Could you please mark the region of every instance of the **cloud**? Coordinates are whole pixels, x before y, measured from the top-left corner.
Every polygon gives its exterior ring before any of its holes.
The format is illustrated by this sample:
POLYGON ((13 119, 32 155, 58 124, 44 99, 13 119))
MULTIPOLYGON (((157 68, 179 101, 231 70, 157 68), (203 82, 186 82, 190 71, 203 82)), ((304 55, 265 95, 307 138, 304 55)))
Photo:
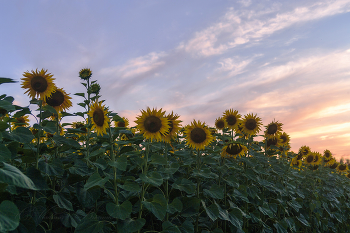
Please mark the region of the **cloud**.
MULTIPOLYGON (((281 9, 271 9, 275 17, 270 18, 271 12, 269 11, 265 12, 250 10, 237 11, 232 8, 230 8, 220 21, 201 31, 196 32, 193 38, 187 42, 180 45, 179 48, 183 49, 187 52, 197 56, 205 56, 203 57, 222 54, 235 47, 241 45, 251 42, 258 42, 264 37, 268 36, 278 31, 289 27, 298 23, 319 19, 337 14, 345 13, 350 11, 350 0, 344 0, 342 1, 328 1, 316 3, 305 7, 298 7, 291 11, 280 13, 281 9)), ((290 43, 294 41, 289 41, 290 43)))

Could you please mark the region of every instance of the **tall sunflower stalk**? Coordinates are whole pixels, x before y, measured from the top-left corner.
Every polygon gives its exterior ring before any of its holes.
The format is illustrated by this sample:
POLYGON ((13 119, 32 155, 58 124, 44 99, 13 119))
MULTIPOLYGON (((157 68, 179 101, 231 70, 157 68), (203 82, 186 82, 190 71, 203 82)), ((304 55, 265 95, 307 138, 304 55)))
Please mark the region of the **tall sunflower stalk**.
MULTIPOLYGON (((108 128, 109 135, 110 151, 112 159, 113 164, 117 163, 116 162, 116 155, 114 151, 114 141, 112 132, 111 127, 109 122, 109 130, 108 128)), ((114 165, 113 167, 113 171, 114 175, 113 178, 114 178, 113 182, 114 188, 115 195, 114 193, 115 199, 116 206, 117 205, 119 205, 118 197, 119 195, 117 183, 117 169, 114 165)))

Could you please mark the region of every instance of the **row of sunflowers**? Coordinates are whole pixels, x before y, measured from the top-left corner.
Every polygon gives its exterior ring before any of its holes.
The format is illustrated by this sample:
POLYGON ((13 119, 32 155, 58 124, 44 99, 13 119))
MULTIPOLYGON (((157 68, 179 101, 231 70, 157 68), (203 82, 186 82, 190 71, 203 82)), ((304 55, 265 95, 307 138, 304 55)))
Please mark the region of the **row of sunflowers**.
MULTIPOLYGON (((129 120, 114 113, 100 99, 100 84, 91 80, 92 72, 86 68, 78 73, 87 92, 74 94, 85 99, 79 105, 86 110, 72 114, 67 112, 72 105, 71 98, 63 89, 56 87, 52 74, 43 69, 24 72, 21 85, 31 99, 30 103, 38 106, 35 124, 30 125, 29 114, 33 115, 28 107, 21 107, 13 104, 13 97, 0 95, 0 195, 3 201, 0 205, 0 211, 8 219, 0 222, 0 232, 19 232, 35 228, 37 232, 55 231, 78 232, 206 232, 288 232, 304 232, 313 229, 344 232, 349 226, 345 224, 350 208, 346 203, 349 199, 349 168, 347 164, 337 162, 330 151, 314 152, 307 146, 302 146, 297 153, 290 151, 290 136, 282 130, 283 124, 274 120, 266 126, 263 134, 259 135, 263 125, 261 118, 254 114, 240 115, 237 110, 229 109, 215 120, 215 127, 210 127, 197 119, 183 127, 179 115, 152 108, 143 109, 135 121, 136 127, 129 127, 129 120), (79 115, 84 120, 70 123, 62 123, 62 118, 79 115), (262 141, 255 140, 258 136, 264 137, 262 141), (340 184, 338 188, 332 187, 336 183, 340 184), (330 216, 334 221, 326 221, 330 216)), ((0 84, 14 82, 11 78, 0 78, 0 84)))

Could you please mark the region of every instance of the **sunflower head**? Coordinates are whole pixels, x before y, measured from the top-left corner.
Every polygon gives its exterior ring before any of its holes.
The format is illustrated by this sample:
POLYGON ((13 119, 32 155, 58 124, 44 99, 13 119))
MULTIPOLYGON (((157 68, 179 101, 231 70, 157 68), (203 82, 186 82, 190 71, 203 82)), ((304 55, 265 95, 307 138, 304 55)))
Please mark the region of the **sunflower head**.
POLYGON ((224 117, 220 117, 216 119, 215 122, 215 126, 218 130, 222 130, 227 127, 227 124, 225 119, 224 121, 224 117))
POLYGON ((90 69, 88 68, 83 68, 85 69, 81 69, 79 73, 79 77, 84 80, 86 80, 90 79, 90 78, 92 75, 92 73, 90 69))
POLYGON ((84 132, 85 133, 87 132, 87 128, 86 128, 84 123, 82 122, 74 122, 73 121, 72 126, 74 129, 78 129, 84 132))
POLYGON ((230 129, 235 130, 237 127, 241 117, 241 115, 237 113, 239 112, 237 110, 229 109, 225 111, 223 115, 223 118, 226 123, 226 127, 228 127, 230 129))
POLYGON ((102 106, 102 102, 95 101, 90 107, 90 111, 88 113, 89 117, 90 116, 92 123, 92 130, 93 130, 98 134, 96 135, 101 135, 101 136, 106 133, 106 130, 109 126, 109 119, 107 115, 107 110, 103 104, 102 106))
POLYGON ((162 135, 162 139, 166 142, 170 143, 173 138, 174 140, 177 136, 177 133, 180 131, 181 125, 180 126, 181 121, 177 119, 180 117, 176 114, 175 113, 175 116, 173 112, 165 116, 169 121, 169 128, 166 135, 162 135))
POLYGON ((331 159, 332 161, 332 163, 329 167, 329 168, 334 169, 336 169, 338 167, 339 163, 338 162, 337 163, 335 159, 331 159))
POLYGON ((136 126, 144 136, 144 138, 153 140, 154 138, 157 142, 162 140, 162 135, 167 135, 170 127, 169 125, 169 121, 165 116, 164 118, 165 111, 162 111, 162 109, 158 110, 153 108, 152 111, 148 106, 146 111, 142 110, 141 111, 142 115, 137 117, 137 120, 134 122, 137 124, 136 126))
POLYGON ((324 151, 323 156, 325 160, 326 161, 330 160, 332 157, 332 153, 327 149, 325 150, 324 151))
POLYGON ((58 112, 65 111, 69 108, 72 107, 71 97, 61 88, 56 88, 54 92, 52 93, 50 97, 46 97, 44 103, 54 108, 58 112))
POLYGON ((302 156, 305 157, 309 154, 311 153, 311 151, 310 147, 306 146, 302 146, 299 150, 299 154, 300 152, 302 156))
POLYGON ((318 152, 313 152, 314 158, 313 166, 314 165, 319 165, 322 161, 322 155, 318 152))
POLYGON ((94 83, 90 86, 89 93, 92 93, 98 95, 100 92, 101 88, 99 84, 98 83, 94 83))
POLYGON ((202 123, 199 121, 194 120, 191 124, 186 127, 185 132, 187 144, 191 147, 198 150, 202 150, 203 149, 210 144, 213 139, 213 137, 208 127, 206 127, 204 122, 202 123))
MULTIPOLYGON (((267 148, 271 148, 269 147, 273 146, 279 147, 280 146, 281 138, 280 140, 279 135, 274 135, 276 136, 272 136, 268 138, 267 139, 266 144, 267 148)), ((265 143, 266 138, 264 141, 265 143)))
POLYGON ((54 91, 56 87, 55 87, 53 75, 51 73, 47 73, 47 70, 41 69, 43 70, 39 71, 36 68, 35 72, 33 69, 31 72, 24 72, 23 76, 26 78, 21 78, 22 82, 22 87, 23 89, 27 89, 25 93, 29 93, 27 94, 32 98, 38 97, 41 100, 43 100, 51 95, 54 91))
POLYGON ((268 138, 276 135, 282 131, 282 125, 284 124, 277 122, 279 121, 272 121, 271 123, 266 126, 265 137, 267 137, 268 138))
POLYGON ((260 130, 260 126, 262 125, 261 118, 257 117, 255 113, 255 115, 251 114, 246 114, 242 120, 242 127, 243 127, 242 131, 249 136, 254 135, 256 135, 260 130))
POLYGON ((27 115, 22 116, 17 118, 15 118, 16 122, 11 122, 12 126, 12 130, 13 130, 19 127, 28 127, 29 125, 29 116, 27 115))
POLYGON ((243 156, 245 155, 247 151, 247 147, 244 145, 240 143, 236 142, 232 142, 223 147, 221 154, 221 157, 226 158, 230 157, 235 158, 238 156, 243 156))
POLYGON ((304 163, 307 165, 313 165, 314 163, 315 158, 313 153, 309 153, 304 159, 304 163))
POLYGON ((279 134, 280 142, 281 145, 288 145, 290 141, 290 137, 287 133, 283 132, 284 133, 279 134))
POLYGON ((337 171, 340 172, 348 172, 349 170, 348 165, 346 164, 339 164, 336 168, 337 171))
POLYGON ((115 121, 115 127, 128 127, 129 125, 129 120, 127 118, 123 117, 122 116, 123 121, 115 121))
POLYGON ((298 156, 297 156, 293 158, 291 162, 290 166, 294 167, 298 167, 300 170, 300 168, 302 165, 302 161, 298 159, 298 156))

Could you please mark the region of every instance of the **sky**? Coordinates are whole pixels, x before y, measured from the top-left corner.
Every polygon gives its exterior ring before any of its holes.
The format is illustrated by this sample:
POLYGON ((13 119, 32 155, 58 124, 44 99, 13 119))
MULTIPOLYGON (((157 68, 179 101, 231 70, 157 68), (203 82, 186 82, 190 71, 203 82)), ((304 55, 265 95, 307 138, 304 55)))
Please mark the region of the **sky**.
MULTIPOLYGON (((291 1, 251 0, 212 0, 172 1, 168 0, 92 1, 85 0, 67 1, 51 1, 47 0, 15 1, 0 1, 0 76, 15 79, 18 83, 0 85, 0 92, 14 97, 17 105, 29 106, 29 98, 20 87, 22 75, 25 71, 45 68, 54 76, 56 86, 70 93, 74 106, 67 111, 71 113, 85 110, 76 104, 83 99, 72 94, 85 91, 77 74, 83 68, 90 68, 93 73, 92 78, 102 86, 101 95, 109 109, 129 119, 132 127, 137 116, 147 107, 161 109, 178 114, 183 125, 189 124, 195 119, 204 122, 211 127, 227 108, 237 110, 243 116, 252 112, 261 118, 264 126, 275 120, 283 124, 283 131, 290 135, 291 150, 296 152, 305 144, 313 150, 321 153, 328 148, 337 159, 350 157, 350 0, 295 0, 291 1)), ((82 120, 72 116, 68 121, 82 120)))

